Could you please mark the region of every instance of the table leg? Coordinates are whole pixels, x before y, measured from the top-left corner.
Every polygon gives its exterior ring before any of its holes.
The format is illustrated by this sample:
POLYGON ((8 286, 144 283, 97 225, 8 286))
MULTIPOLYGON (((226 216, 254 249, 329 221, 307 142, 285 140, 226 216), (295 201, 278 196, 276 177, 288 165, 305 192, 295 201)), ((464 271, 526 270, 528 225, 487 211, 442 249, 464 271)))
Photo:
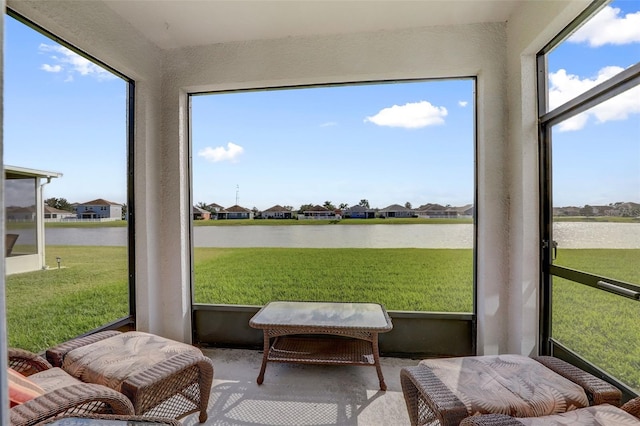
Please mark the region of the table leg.
POLYGON ((267 330, 263 330, 264 337, 264 341, 263 358, 261 368, 257 380, 257 384, 260 385, 263 383, 266 366, 268 360, 268 356, 270 348, 270 340, 269 335, 267 330))
POLYGON ((382 373, 380 361, 379 357, 378 338, 377 332, 373 337, 372 342, 373 353, 374 361, 379 380, 380 390, 384 391, 388 390, 382 373))

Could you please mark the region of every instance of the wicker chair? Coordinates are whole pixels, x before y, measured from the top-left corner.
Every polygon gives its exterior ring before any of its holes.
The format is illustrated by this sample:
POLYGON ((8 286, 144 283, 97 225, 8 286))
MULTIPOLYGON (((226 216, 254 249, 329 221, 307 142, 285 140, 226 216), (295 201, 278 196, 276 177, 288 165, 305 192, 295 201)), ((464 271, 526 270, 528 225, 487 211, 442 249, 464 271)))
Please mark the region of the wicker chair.
MULTIPOLYGON (((467 406, 458 395, 442 382, 427 365, 420 365, 402 368, 400 375, 402 388, 410 420, 413 426, 425 425, 436 426, 458 426, 462 420, 473 414, 487 414, 499 412, 506 413, 511 407, 502 407, 494 412, 491 405, 485 406, 474 412, 470 412, 467 406)), ((621 394, 619 389, 600 379, 557 358, 541 356, 531 358, 546 367, 545 372, 553 377, 554 373, 567 379, 583 388, 587 398, 588 405, 594 405, 606 403, 616 406, 620 406, 621 394)), ((460 373, 460 382, 472 382, 471 374, 467 374, 463 369, 460 373)), ((464 357, 458 359, 473 360, 481 357, 464 357)), ((478 385, 478 391, 483 399, 482 390, 478 385)))
POLYGON ((136 416, 155 417, 180 419, 191 413, 199 412, 199 422, 204 423, 207 418, 207 410, 213 377, 213 363, 198 348, 148 333, 133 331, 124 333, 112 330, 97 333, 68 341, 47 350, 46 356, 53 366, 58 366, 83 382, 101 384, 123 393, 132 402, 136 416))
POLYGON ((640 425, 640 397, 636 397, 619 408, 608 405, 601 405, 578 409, 567 413, 556 415, 525 419, 520 419, 500 414, 490 414, 468 417, 461 422, 459 426, 525 426, 531 423, 548 426, 554 425, 579 424, 589 424, 590 420, 597 416, 610 419, 610 424, 623 425, 640 425))
MULTIPOLYGON (((99 385, 82 383, 70 377, 61 379, 68 385, 49 390, 44 394, 10 409, 10 421, 12 426, 23 426, 34 425, 52 418, 67 415, 94 415, 98 414, 133 415, 135 410, 129 400, 121 394, 109 388, 99 385)), ((8 366, 38 383, 39 372, 46 374, 55 369, 43 358, 26 350, 10 348, 8 352, 8 366)), ((65 374, 60 370, 59 374, 65 374)))

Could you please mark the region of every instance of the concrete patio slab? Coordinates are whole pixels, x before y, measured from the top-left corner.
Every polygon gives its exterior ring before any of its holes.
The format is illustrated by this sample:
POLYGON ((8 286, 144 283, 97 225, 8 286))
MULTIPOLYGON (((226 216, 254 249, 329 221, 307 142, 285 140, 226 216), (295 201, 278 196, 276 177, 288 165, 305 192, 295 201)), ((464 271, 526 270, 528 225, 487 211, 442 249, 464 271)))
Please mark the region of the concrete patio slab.
MULTIPOLYGON (((206 425, 245 426, 254 425, 289 426, 350 425, 385 425, 396 426, 409 425, 409 420, 399 380, 400 370, 403 366, 417 365, 418 360, 381 357, 382 370, 388 387, 386 392, 380 391, 375 368, 359 366, 329 366, 271 363, 267 367, 263 385, 256 384, 263 352, 256 350, 221 349, 203 349, 203 352, 214 361, 214 377, 206 425)), ((199 425, 196 414, 183 419, 183 424, 191 426, 199 425)))

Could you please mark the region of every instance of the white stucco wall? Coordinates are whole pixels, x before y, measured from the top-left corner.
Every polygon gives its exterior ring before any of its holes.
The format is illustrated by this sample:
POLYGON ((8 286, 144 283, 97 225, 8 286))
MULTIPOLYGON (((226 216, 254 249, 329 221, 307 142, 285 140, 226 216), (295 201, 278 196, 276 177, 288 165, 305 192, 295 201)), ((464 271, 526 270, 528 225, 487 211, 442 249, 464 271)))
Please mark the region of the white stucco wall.
MULTIPOLYGON (((172 240, 186 244, 188 232, 188 178, 182 171, 188 166, 186 124, 184 102, 187 92, 273 87, 325 83, 334 83, 419 78, 462 77, 477 76, 478 112, 478 255, 478 308, 480 329, 479 352, 497 352, 507 347, 504 318, 508 300, 509 226, 508 222, 509 200, 507 177, 504 165, 507 158, 506 133, 506 38, 505 23, 496 23, 335 36, 259 41, 207 46, 166 52, 164 81, 163 140, 165 156, 164 204, 171 224, 180 224, 180 229, 171 228, 172 240)), ((172 282, 187 280, 186 262, 182 258, 185 247, 176 244, 165 248, 166 271, 172 282)), ((170 287, 167 282, 166 289, 173 292, 175 300, 186 299, 188 287, 170 287)))

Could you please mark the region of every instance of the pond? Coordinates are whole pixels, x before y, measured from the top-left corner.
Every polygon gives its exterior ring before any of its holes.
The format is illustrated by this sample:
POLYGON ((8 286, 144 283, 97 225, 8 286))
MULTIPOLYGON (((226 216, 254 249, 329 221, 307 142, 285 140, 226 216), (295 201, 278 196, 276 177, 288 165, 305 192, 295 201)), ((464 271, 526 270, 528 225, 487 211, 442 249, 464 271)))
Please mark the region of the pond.
MULTIPOLYGON (((194 228, 194 243, 196 247, 246 247, 341 248, 473 248, 473 224, 436 224, 390 225, 375 224, 371 225, 241 226, 202 226, 194 228)), ((554 237, 560 248, 640 248, 640 223, 613 223, 559 222, 554 225, 554 237)), ((46 229, 46 245, 89 245, 122 246, 126 245, 126 228, 50 228, 46 229)))

